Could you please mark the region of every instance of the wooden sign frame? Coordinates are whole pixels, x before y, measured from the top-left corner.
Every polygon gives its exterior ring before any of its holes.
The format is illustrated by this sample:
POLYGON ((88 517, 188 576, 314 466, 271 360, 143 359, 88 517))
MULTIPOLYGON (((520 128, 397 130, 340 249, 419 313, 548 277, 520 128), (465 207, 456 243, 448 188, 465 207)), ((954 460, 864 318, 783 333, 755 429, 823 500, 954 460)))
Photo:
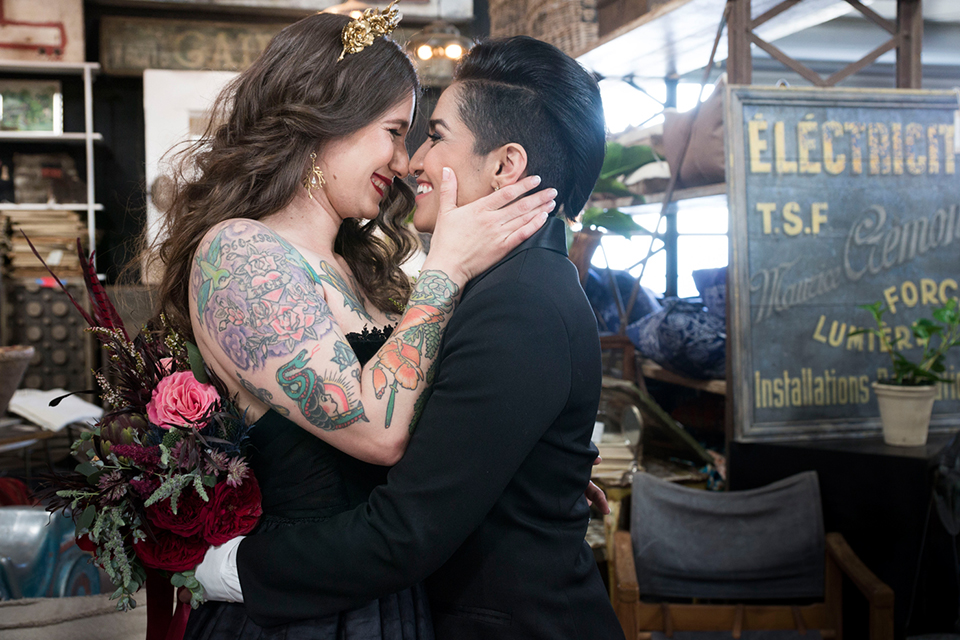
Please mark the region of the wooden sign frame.
MULTIPOLYGON (((910 346, 909 325, 942 301, 957 296, 960 277, 960 163, 954 125, 960 106, 957 93, 907 90, 786 89, 731 85, 727 88, 725 125, 730 225, 730 269, 728 275, 728 397, 732 436, 739 441, 802 440, 879 434, 879 415, 871 384, 891 361, 867 336, 849 337, 854 327, 873 326, 871 316, 857 306, 882 300, 895 306, 897 314, 887 314, 891 335, 910 346)), ((960 348, 947 355, 949 382, 940 384, 930 431, 960 428, 960 348)))

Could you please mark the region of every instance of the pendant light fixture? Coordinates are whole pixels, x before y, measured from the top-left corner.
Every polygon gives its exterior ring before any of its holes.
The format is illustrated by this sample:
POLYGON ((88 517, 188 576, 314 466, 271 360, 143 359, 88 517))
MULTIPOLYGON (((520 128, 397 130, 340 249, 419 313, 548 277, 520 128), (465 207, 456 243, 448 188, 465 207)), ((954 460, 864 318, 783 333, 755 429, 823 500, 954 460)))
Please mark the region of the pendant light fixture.
POLYGON ((441 19, 429 24, 422 30, 411 36, 406 45, 407 50, 417 65, 422 85, 443 88, 451 83, 455 66, 474 44, 471 40, 461 35, 456 26, 441 19))

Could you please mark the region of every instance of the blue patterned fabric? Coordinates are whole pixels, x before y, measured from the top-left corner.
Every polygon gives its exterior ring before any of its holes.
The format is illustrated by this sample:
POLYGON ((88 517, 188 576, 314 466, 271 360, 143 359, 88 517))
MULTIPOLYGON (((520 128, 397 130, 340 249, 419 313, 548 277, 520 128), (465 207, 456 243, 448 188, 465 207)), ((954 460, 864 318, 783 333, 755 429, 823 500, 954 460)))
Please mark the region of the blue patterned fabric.
POLYGON ((643 356, 678 374, 693 378, 708 379, 725 377, 725 358, 726 324, 724 318, 710 313, 700 304, 676 299, 668 299, 661 310, 646 316, 628 326, 625 332, 643 356))
POLYGON ((726 303, 726 267, 710 269, 705 269, 693 271, 692 276, 705 306, 708 312, 725 319, 726 303))
MULTIPOLYGON (((611 274, 615 280, 624 308, 627 305, 636 279, 626 271, 591 268, 590 267, 583 288, 591 305, 598 318, 598 325, 601 332, 618 333, 620 322, 614 289, 611 285, 611 274)), ((661 306, 653 292, 642 286, 628 320, 629 324, 661 309, 661 306)))

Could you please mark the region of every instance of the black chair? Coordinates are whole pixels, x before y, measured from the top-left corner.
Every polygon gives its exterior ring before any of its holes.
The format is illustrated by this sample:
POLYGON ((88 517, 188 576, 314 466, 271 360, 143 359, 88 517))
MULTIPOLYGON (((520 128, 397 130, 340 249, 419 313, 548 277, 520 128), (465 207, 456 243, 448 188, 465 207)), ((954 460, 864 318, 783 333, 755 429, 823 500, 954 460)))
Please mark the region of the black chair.
POLYGON ((639 472, 633 479, 631 531, 616 533, 614 605, 628 640, 703 637, 715 640, 722 638, 769 639, 802 636, 842 639, 842 574, 850 578, 870 603, 870 640, 893 640, 893 592, 860 561, 839 533, 825 534, 816 472, 805 472, 758 489, 738 492, 710 492, 682 487, 639 472))

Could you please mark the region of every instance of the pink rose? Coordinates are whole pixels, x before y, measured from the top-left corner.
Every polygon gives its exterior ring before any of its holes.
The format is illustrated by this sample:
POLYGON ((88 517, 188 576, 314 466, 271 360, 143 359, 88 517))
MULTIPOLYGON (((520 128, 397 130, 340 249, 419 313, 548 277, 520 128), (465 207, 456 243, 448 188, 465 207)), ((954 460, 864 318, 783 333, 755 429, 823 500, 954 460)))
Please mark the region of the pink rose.
POLYGON ((219 395, 212 385, 198 382, 191 371, 180 371, 164 377, 153 391, 151 400, 146 407, 149 420, 155 425, 169 429, 171 425, 181 425, 186 426, 203 418, 212 406, 219 402, 219 395))

